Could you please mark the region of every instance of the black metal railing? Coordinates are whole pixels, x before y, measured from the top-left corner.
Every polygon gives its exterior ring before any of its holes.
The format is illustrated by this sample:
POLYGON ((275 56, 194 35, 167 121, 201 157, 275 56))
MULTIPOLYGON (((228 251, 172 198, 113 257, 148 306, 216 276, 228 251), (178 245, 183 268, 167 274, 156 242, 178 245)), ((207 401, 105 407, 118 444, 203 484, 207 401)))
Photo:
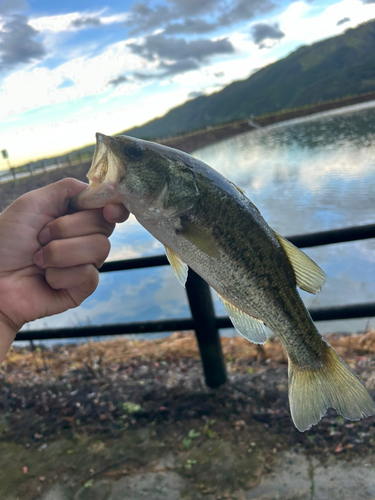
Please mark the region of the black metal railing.
MULTIPOLYGON (((15 341, 76 338, 106 336, 124 334, 157 333, 190 330, 195 330, 203 365, 207 385, 215 387, 225 382, 226 374, 218 330, 234 327, 228 317, 216 317, 209 287, 206 282, 190 269, 186 287, 187 295, 191 312, 190 318, 102 325, 90 325, 71 328, 36 330, 25 332, 18 332, 15 341)), ((360 226, 288 237, 288 240, 298 247, 303 248, 361 240, 375 237, 375 224, 360 226)), ((322 321, 344 319, 350 319, 375 316, 375 303, 348 305, 325 308, 310 309, 310 313, 314 321, 322 321)), ((100 270, 101 273, 170 265, 165 255, 155 256, 106 262, 100 270)))

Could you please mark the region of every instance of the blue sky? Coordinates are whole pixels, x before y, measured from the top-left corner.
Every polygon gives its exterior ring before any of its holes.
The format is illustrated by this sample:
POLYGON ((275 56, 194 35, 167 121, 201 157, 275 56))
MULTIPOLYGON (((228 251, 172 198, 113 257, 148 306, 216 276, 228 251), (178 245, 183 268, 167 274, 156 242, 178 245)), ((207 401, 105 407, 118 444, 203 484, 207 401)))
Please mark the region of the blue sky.
MULTIPOLYGON (((288 54, 299 46, 338 34, 367 20, 375 18, 375 0, 309 0, 304 1, 268 0, 218 0, 100 1, 65 1, 61 3, 42 0, 0 0, 0 149, 8 149, 11 162, 16 165, 23 162, 62 152, 93 142, 95 131, 112 134, 145 122, 198 95, 217 91, 235 80, 246 78, 258 69, 288 54)), ((7 168, 6 162, 0 162, 0 168, 7 168)))

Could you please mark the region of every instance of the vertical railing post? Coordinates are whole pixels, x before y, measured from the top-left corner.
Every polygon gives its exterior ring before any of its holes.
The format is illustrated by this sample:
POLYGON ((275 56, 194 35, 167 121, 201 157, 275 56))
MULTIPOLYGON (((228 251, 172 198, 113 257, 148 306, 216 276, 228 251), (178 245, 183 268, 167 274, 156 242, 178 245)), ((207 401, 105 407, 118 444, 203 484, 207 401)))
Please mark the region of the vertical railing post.
POLYGON ((215 323, 215 315, 214 308, 210 291, 208 284, 193 271, 189 268, 189 273, 186 285, 186 289, 191 312, 195 325, 195 330, 201 357, 206 382, 208 386, 212 388, 217 387, 226 382, 227 379, 225 365, 219 333, 215 323))

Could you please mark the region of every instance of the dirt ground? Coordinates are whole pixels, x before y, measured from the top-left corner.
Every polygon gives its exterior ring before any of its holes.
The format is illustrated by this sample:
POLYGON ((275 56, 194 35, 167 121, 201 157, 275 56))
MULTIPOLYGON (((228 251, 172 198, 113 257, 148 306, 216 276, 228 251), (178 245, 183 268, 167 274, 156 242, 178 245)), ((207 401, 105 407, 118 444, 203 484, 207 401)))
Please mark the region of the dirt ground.
MULTIPOLYGON (((102 342, 60 346, 50 349, 12 349, 0 372, 0 499, 5 500, 81 500, 201 499, 326 500, 353 498, 375 500, 375 417, 350 423, 330 410, 317 426, 304 433, 298 432, 291 423, 287 398, 287 366, 284 352, 278 340, 270 340, 260 348, 241 338, 222 338, 228 373, 228 382, 214 391, 205 385, 194 334, 190 332, 152 341, 136 341, 123 338, 102 342)), ((331 335, 328 340, 361 378, 373 396, 375 389, 375 331, 360 336, 331 335)))

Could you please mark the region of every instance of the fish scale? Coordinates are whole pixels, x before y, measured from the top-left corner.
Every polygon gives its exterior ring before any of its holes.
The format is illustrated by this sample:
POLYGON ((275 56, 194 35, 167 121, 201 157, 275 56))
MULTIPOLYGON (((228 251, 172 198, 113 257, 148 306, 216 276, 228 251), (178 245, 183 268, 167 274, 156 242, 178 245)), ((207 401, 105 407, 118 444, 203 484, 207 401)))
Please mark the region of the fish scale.
POLYGON ((295 286, 312 293, 319 292, 325 281, 325 274, 309 257, 271 229, 261 215, 259 211, 245 195, 243 191, 207 165, 187 154, 162 145, 124 136, 110 137, 97 133, 97 143, 92 165, 88 175, 90 181, 89 188, 71 200, 71 209, 78 210, 101 207, 110 202, 121 202, 154 237, 164 244, 169 262, 180 283, 184 286, 189 266, 216 290, 235 328, 250 341, 263 344, 267 339, 264 324, 268 326, 280 340, 288 354, 289 398, 292 420, 299 430, 304 431, 319 421, 329 407, 335 408, 338 413, 351 420, 357 420, 375 413, 374 402, 358 378, 318 332, 295 286))

